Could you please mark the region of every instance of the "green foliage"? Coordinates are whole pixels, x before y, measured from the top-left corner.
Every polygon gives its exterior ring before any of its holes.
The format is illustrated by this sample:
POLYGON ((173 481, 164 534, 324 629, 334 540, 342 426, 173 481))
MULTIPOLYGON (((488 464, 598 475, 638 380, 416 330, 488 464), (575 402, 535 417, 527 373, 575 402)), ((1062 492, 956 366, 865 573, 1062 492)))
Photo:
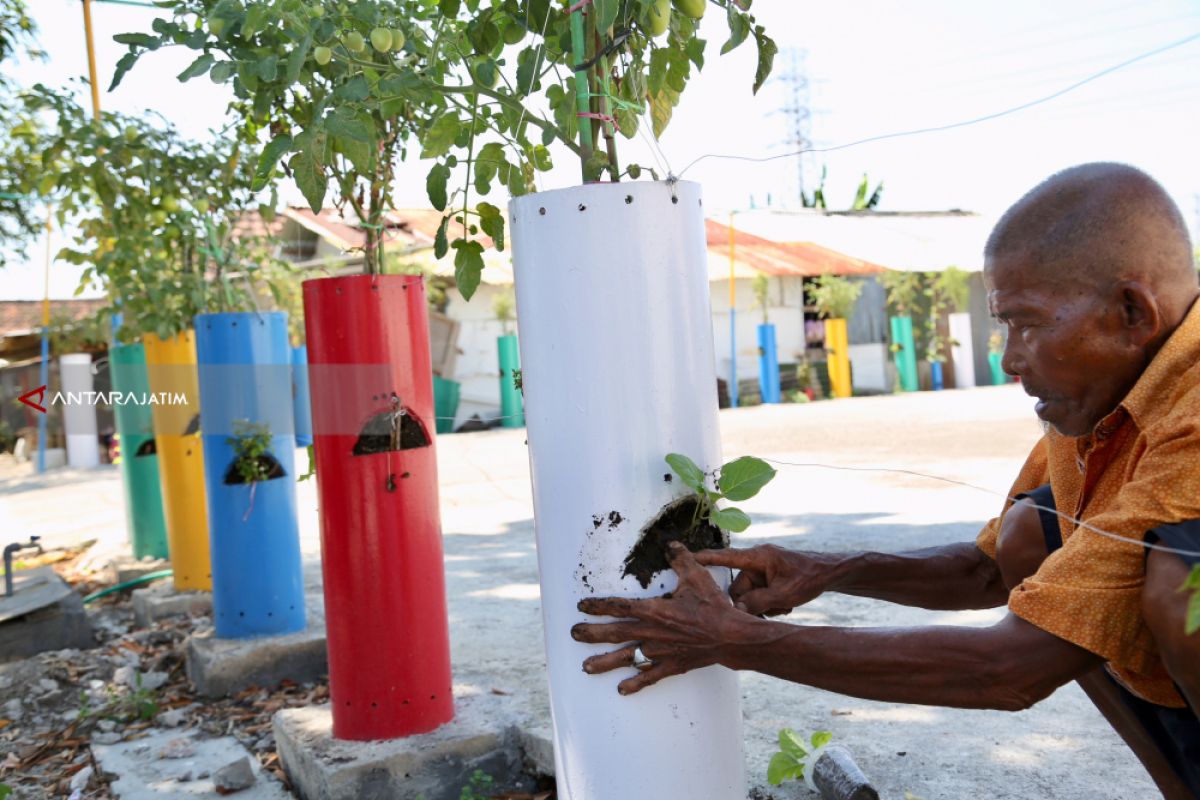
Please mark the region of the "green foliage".
POLYGON ((60 313, 51 317, 50 328, 51 350, 55 355, 92 351, 103 348, 109 339, 107 331, 108 313, 99 313, 80 320, 74 320, 68 315, 60 313))
POLYGON ((779 785, 788 780, 799 780, 804 778, 807 769, 814 766, 820 750, 832 740, 832 734, 827 731, 814 732, 807 743, 793 730, 786 728, 779 732, 779 751, 774 754, 769 762, 767 780, 772 785, 779 785))
POLYGON ((910 314, 919 297, 923 291, 921 274, 914 272, 888 270, 879 274, 876 279, 885 290, 888 313, 892 316, 905 316, 910 314))
POLYGON ((769 323, 768 313, 769 291, 769 277, 763 273, 757 273, 752 282, 752 289, 756 300, 756 304, 762 312, 763 324, 769 323))
POLYGON ((297 478, 298 482, 306 481, 316 476, 315 446, 310 444, 306 448, 308 463, 308 469, 306 473, 297 478))
POLYGON ((272 436, 268 427, 261 423, 253 423, 248 420, 236 420, 233 426, 233 436, 227 438, 227 442, 234 449, 235 455, 234 467, 245 483, 249 484, 269 479, 268 467, 259 459, 269 452, 272 436))
POLYGON ((810 293, 813 303, 822 317, 830 319, 848 319, 863 289, 862 283, 847 278, 826 273, 816 279, 810 293))
POLYGON ((869 188, 869 182, 868 175, 864 173, 856 191, 856 195, 852 204, 851 210, 856 211, 871 210, 875 208, 880 202, 883 189, 883 182, 878 183, 876 188, 868 194, 869 188))
MULTIPOLYGON (((147 52, 170 46, 184 46, 198 54, 180 80, 203 77, 232 87, 245 122, 242 136, 263 148, 256 173, 261 187, 280 169, 291 174, 313 210, 321 208, 332 183, 339 206, 352 205, 366 236, 364 258, 368 272, 379 272, 383 213, 389 209, 394 162, 411 150, 432 161, 426 184, 431 203, 445 214, 434 251, 439 259, 453 250, 458 289, 468 300, 479 283, 484 235, 500 250, 504 248, 504 219, 495 205, 477 201, 502 186, 514 197, 534 190, 536 174, 552 168, 549 144, 565 145, 579 158, 584 179, 636 177, 641 167, 619 168, 615 133, 631 139, 647 111, 656 136, 664 130, 691 76, 703 67, 706 42, 697 37, 698 21, 685 13, 669 14, 666 31, 653 35, 663 22, 648 13, 656 0, 596 0, 584 20, 581 55, 571 52, 571 15, 551 0, 345 0, 314 5, 312 0, 161 0, 170 17, 153 21, 152 33, 122 34, 115 39, 131 48, 118 64, 113 86, 147 52), (578 118, 576 86, 583 87, 588 112, 617 122, 578 118), (391 32, 385 53, 379 27, 391 32)), ((769 75, 777 48, 741 0, 711 0, 725 15, 730 36, 720 51, 725 54, 752 37, 759 49, 752 90, 757 91, 769 75)))
POLYGON ((492 796, 494 780, 490 775, 477 768, 472 774, 468 784, 461 789, 459 800, 489 800, 492 796))
POLYGON ((13 790, 9 785, 4 783, 0 783, 0 800, 4 800, 10 796, 13 792, 13 790))
POLYGON ((1193 635, 1200 630, 1200 565, 1195 565, 1192 569, 1180 590, 1192 592, 1188 602, 1185 625, 1186 635, 1193 635))
MULTIPOLYGON (((23 258, 27 253, 27 246, 42 234, 44 223, 44 211, 39 199, 27 189, 40 178, 43 171, 38 147, 35 142, 43 127, 41 121, 22 114, 16 96, 17 86, 7 75, 0 73, 0 160, 4 167, 0 172, 0 270, 8 263, 9 257, 23 258)), ((37 28, 28 11, 28 3, 23 0, 0 0, 0 64, 21 53, 30 60, 39 60, 45 57, 36 42, 37 28)))
POLYGON ((39 181, 28 189, 54 201, 59 227, 75 231, 73 240, 57 257, 85 268, 77 294, 94 281, 105 285, 123 315, 120 339, 130 342, 146 332, 169 338, 191 326, 195 313, 253 309, 253 283, 272 259, 263 241, 247 234, 235 235, 243 213, 259 206, 240 144, 217 134, 204 142, 187 142, 172 127, 155 125, 146 119, 107 113, 96 123, 71 95, 39 85, 21 95, 22 114, 53 120, 46 132, 36 140, 42 166, 39 181))
POLYGON ((950 266, 941 272, 934 275, 932 290, 943 299, 946 309, 950 313, 958 313, 968 311, 970 299, 970 273, 955 266, 950 266))
POLYGON ((505 287, 496 293, 493 302, 493 311, 497 320, 501 322, 503 331, 506 335, 510 333, 510 323, 514 316, 515 306, 515 300, 512 287, 505 287))
POLYGON ((141 673, 136 673, 135 684, 133 688, 115 686, 110 684, 106 688, 106 699, 100 707, 91 707, 87 692, 81 692, 81 706, 78 713, 78 719, 83 720, 90 718, 106 719, 126 723, 153 720, 160 710, 155 691, 143 686, 141 673))
POLYGON ((708 485, 709 476, 686 455, 673 453, 667 455, 665 460, 686 486, 693 490, 698 499, 697 510, 692 523, 693 528, 704 519, 717 527, 733 532, 743 532, 751 523, 750 518, 737 507, 717 508, 716 503, 721 500, 744 501, 754 497, 777 473, 770 465, 758 458, 744 456, 727 463, 711 475, 715 480, 715 489, 708 485))

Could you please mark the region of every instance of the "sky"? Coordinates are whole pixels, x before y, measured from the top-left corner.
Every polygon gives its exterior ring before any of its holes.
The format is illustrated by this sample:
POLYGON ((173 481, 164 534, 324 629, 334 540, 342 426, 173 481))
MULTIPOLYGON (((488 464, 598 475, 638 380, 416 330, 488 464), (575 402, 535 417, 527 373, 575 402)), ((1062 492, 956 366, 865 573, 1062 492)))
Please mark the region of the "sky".
MULTIPOLYGON (((824 153, 789 156, 790 117, 780 111, 791 99, 793 84, 784 78, 794 62, 807 83, 810 140, 822 149, 881 135, 940 126, 994 114, 1048 96, 1130 59, 1200 33, 1200 5, 1192 0, 1058 0, 976 0, 853 1, 756 0, 752 10, 781 47, 773 79, 755 96, 750 93, 756 56, 752 41, 724 57, 717 54, 727 34, 723 16, 710 8, 700 33, 708 42, 705 69, 694 78, 662 139, 652 148, 646 136, 622 144, 621 159, 651 166, 660 161, 667 172, 703 184, 705 207, 715 212, 759 206, 796 207, 800 163, 810 192, 824 166, 828 171, 826 194, 831 208, 848 207, 863 173, 885 184, 880 210, 965 209, 995 216, 1053 171, 1092 160, 1120 161, 1140 167, 1159 180, 1178 203, 1194 234, 1200 227, 1200 161, 1194 143, 1200 130, 1200 39, 1132 64, 1031 109, 956 129, 888 139, 824 153), (687 166, 706 154, 783 158, 763 163, 711 157, 687 166)), ((190 62, 189 52, 166 51, 146 56, 114 93, 102 93, 102 107, 127 113, 159 112, 189 136, 200 137, 224 121, 228 92, 202 78, 181 86, 174 77, 190 62)), ((31 0, 48 62, 19 64, 9 72, 22 84, 62 85, 87 71, 80 0, 31 0)), ((111 41, 115 33, 148 30, 156 10, 96 1, 93 5, 101 86, 106 89, 114 64, 126 48, 111 41)), ((43 295, 45 242, 31 249, 31 261, 0 271, 0 299, 37 299, 43 295)), ((428 164, 415 161, 401 165, 396 188, 397 206, 427 206, 424 188, 428 164)), ((554 171, 542 177, 542 190, 577 185, 579 168, 561 150, 554 171)), ((70 297, 77 283, 78 269, 56 263, 51 270, 51 297, 70 297)), ((295 189, 282 193, 286 201, 300 202, 295 189)))

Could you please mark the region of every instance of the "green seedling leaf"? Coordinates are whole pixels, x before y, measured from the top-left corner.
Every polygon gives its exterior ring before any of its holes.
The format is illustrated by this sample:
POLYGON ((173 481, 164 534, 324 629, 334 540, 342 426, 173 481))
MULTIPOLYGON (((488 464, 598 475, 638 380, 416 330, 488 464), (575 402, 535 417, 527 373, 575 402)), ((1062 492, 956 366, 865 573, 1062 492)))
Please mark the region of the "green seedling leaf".
POLYGON ((1195 590, 1200 590, 1200 565, 1196 565, 1192 569, 1182 586, 1180 587, 1180 591, 1195 590))
POLYGON ((1190 636, 1200 631, 1200 591, 1191 596, 1188 603, 1185 625, 1185 633, 1190 636))
POLYGON ((831 732, 827 731, 819 731, 812 734, 810 741, 813 749, 817 749, 826 745, 832 740, 833 736, 831 732))
POLYGON ((720 528, 735 533, 741 532, 747 529, 751 523, 750 517, 739 509, 730 507, 716 510, 711 513, 709 517, 710 522, 720 528))
POLYGON ((739 502, 753 498, 775 475, 777 471, 761 459, 749 456, 744 456, 722 466, 717 482, 718 488, 727 499, 739 502))
POLYGON ((804 768, 803 764, 787 752, 777 752, 772 758, 768 766, 767 781, 772 785, 779 785, 786 780, 792 780, 802 777, 804 768))
POLYGON ((687 486, 697 492, 703 493, 707 491, 705 485, 705 476, 702 470, 686 455, 671 453, 666 456, 666 461, 687 486))
POLYGON ((808 755, 808 750, 802 738, 792 729, 786 728, 779 731, 779 746, 781 751, 793 757, 798 760, 803 758, 808 755))

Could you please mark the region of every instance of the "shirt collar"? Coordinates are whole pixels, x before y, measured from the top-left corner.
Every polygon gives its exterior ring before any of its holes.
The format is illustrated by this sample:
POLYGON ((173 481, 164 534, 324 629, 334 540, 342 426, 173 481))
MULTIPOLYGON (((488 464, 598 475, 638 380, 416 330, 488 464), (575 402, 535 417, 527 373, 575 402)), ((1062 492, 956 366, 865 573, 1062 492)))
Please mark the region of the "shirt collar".
POLYGON ((1167 410, 1165 402, 1170 387, 1177 383, 1180 375, 1197 364, 1200 359, 1200 300, 1193 303, 1187 315, 1152 360, 1121 404, 1139 427, 1144 428, 1152 414, 1167 410))

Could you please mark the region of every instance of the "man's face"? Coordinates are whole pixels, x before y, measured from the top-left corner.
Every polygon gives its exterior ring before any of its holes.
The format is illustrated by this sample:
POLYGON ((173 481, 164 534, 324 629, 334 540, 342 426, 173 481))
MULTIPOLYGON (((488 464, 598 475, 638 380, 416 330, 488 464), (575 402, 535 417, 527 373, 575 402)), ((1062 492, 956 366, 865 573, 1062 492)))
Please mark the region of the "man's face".
POLYGON ((1026 393, 1039 399, 1035 407, 1038 417, 1067 437, 1088 434, 1100 420, 1115 409, 1135 383, 1144 365, 1139 354, 1130 348, 1123 334, 1121 308, 1115 296, 1108 297, 1103 290, 1085 285, 1052 285, 1038 279, 1039 271, 1044 275, 1047 268, 1019 260, 994 257, 986 262, 984 274, 991 315, 1007 328, 1008 335, 1002 365, 1006 373, 1019 377, 1026 393))

